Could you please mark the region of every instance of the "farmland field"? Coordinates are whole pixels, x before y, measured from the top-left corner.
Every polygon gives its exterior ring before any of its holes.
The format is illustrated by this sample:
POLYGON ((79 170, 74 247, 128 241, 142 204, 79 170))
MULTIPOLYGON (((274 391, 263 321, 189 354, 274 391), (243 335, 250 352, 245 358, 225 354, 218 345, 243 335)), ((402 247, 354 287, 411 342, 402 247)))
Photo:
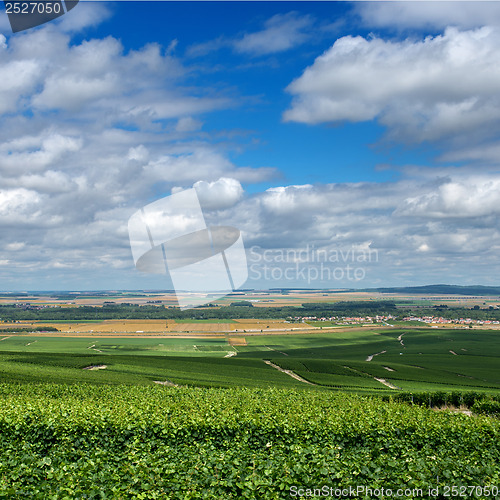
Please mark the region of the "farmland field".
POLYGON ((107 334, 111 335, 134 334, 152 334, 156 335, 174 333, 193 333, 238 331, 242 332, 247 331, 257 332, 264 331, 280 331, 315 330, 315 326, 304 323, 297 324, 287 322, 283 320, 245 319, 226 320, 222 319, 194 320, 190 319, 168 320, 151 320, 130 319, 122 320, 115 319, 111 320, 60 321, 19 322, 14 325, 10 324, 0 324, 0 335, 3 331, 7 332, 14 326, 18 328, 51 327, 55 328, 62 333, 74 335, 90 335, 94 336, 107 334))
MULTIPOLYGON (((275 385, 301 387, 318 390, 344 390, 365 393, 383 394, 404 391, 439 391, 474 390, 492 393, 500 393, 498 361, 500 354, 500 335, 497 330, 405 329, 390 328, 373 330, 359 329, 332 331, 313 329, 308 334, 250 331, 244 333, 231 329, 221 334, 208 329, 198 335, 147 335, 80 337, 41 335, 5 335, 0 342, 0 381, 22 380, 21 372, 32 370, 31 380, 80 380, 98 384, 117 383, 121 373, 124 383, 151 384, 153 380, 165 379, 180 385, 229 387, 242 385, 250 387, 275 385), (88 372, 81 369, 94 364, 106 364, 106 369, 88 372), (293 379, 293 374, 304 380, 293 379)), ((209 328, 220 323, 201 323, 209 328)), ((136 323, 133 328, 148 328, 136 323)))
MULTIPOLYGON (((378 487, 410 489, 424 499, 430 487, 443 492, 447 485, 496 488, 500 480, 498 439, 500 426, 497 418, 478 413, 499 410, 500 382, 498 364, 500 349, 500 330, 419 327, 414 325, 341 326, 326 322, 296 323, 278 319, 193 320, 116 319, 2 324, 0 346, 0 498, 72 499, 76 498, 199 499, 290 499, 295 487, 312 488, 378 487), (15 332, 13 328, 53 326, 58 332, 15 332), (433 406, 455 405, 457 411, 436 411, 396 400, 433 406)), ((495 498, 479 494, 469 498, 495 498)), ((368 493, 359 498, 375 498, 368 493)))

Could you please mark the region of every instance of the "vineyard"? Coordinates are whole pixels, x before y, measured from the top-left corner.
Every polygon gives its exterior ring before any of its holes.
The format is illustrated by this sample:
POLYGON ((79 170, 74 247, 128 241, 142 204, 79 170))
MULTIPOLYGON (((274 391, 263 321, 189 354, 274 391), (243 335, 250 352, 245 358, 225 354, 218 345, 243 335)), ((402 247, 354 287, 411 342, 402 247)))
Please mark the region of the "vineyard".
POLYGON ((354 487, 427 489, 452 485, 492 487, 500 484, 500 423, 497 419, 480 416, 471 417, 367 397, 312 391, 235 388, 231 389, 112 386, 78 386, 41 384, 21 385, 0 385, 0 498, 78 499, 99 498, 187 499, 290 498, 291 488, 354 487))
POLYGON ((224 323, 217 321, 179 322, 180 328, 207 328, 204 335, 141 335, 155 324, 129 320, 122 327, 136 333, 130 336, 111 335, 119 322, 55 324, 60 332, 11 332, 0 339, 0 499, 34 498, 39 499, 282 499, 329 496, 353 498, 352 490, 357 498, 399 498, 372 492, 384 489, 408 491, 404 498, 450 498, 453 485, 468 498, 500 499, 500 418, 500 381, 497 374, 500 338, 497 330, 453 330, 385 328, 294 333, 271 332, 277 322, 252 319, 252 333, 235 331, 250 329, 250 319, 224 323), (71 329, 89 330, 74 337, 62 331, 71 329), (227 329, 215 334, 211 329, 227 329))
POLYGON ((500 394, 498 359, 500 355, 500 333, 495 330, 477 330, 472 332, 461 330, 405 329, 344 331, 299 334, 211 334, 200 336, 142 337, 138 335, 131 338, 50 336, 14 334, 0 338, 0 382, 28 383, 39 382, 152 385, 153 381, 169 380, 178 385, 220 387, 271 387, 318 389, 384 395, 398 392, 453 391, 477 391, 490 394, 500 394), (106 365, 105 369, 97 371, 83 370, 92 365, 106 365))

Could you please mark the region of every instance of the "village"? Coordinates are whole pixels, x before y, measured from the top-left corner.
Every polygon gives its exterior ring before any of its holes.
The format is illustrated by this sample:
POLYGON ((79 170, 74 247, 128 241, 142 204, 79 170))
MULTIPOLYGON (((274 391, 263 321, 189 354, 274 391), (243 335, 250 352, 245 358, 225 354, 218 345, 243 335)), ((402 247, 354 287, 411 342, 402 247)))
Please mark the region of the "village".
POLYGON ((313 316, 297 317, 291 318, 291 322, 317 322, 334 323, 338 325, 373 325, 378 323, 393 327, 396 321, 398 326, 402 326, 402 323, 410 323, 414 325, 418 322, 432 326, 445 325, 460 325, 465 327, 480 326, 487 326, 500 325, 500 321, 496 320, 483 320, 468 318, 453 318, 453 319, 435 316, 407 316, 402 318, 392 315, 377 315, 373 316, 361 316, 357 317, 351 316, 342 316, 320 317, 313 316))

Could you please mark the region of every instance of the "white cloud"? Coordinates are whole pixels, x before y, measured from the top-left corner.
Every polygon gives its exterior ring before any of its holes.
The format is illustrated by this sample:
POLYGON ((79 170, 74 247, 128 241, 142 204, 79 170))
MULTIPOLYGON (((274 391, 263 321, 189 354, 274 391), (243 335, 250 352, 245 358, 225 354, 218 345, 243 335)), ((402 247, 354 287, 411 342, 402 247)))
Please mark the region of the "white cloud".
POLYGON ((32 190, 28 190, 23 188, 18 188, 0 191, 0 219, 17 221, 21 218, 24 219, 34 213, 36 214, 41 207, 40 205, 42 200, 38 193, 32 190))
POLYGON ((456 146, 450 150, 442 153, 439 158, 441 161, 450 162, 464 161, 468 163, 475 162, 480 162, 491 168, 491 167, 500 163, 500 144, 496 141, 477 145, 473 143, 456 143, 456 146))
POLYGON ((8 244, 5 246, 6 250, 11 251, 16 251, 20 250, 25 247, 25 243, 23 242, 13 242, 9 244, 8 244))
POLYGON ((277 14, 266 21, 263 30, 245 35, 234 43, 236 51, 253 55, 263 55, 281 52, 288 50, 302 44, 311 36, 310 31, 314 21, 308 16, 299 16, 296 12, 291 12, 287 14, 277 14))
MULTIPOLYGON (((380 184, 375 183, 337 184, 318 186, 284 186, 242 199, 227 215, 227 223, 242 229, 248 249, 253 245, 272 250, 285 251, 289 249, 301 250, 314 248, 329 251, 356 249, 359 255, 362 248, 377 251, 377 261, 365 267, 370 286, 378 279, 383 283, 413 282, 418 283, 453 280, 461 283, 472 275, 477 282, 491 282, 491 269, 496 268, 497 252, 500 247, 500 225, 498 221, 498 177, 483 178, 480 182, 475 177, 454 179, 446 182, 403 181, 380 184), (422 203, 412 205, 409 192, 422 203), (441 200, 428 202, 435 199, 437 193, 441 200)), ((319 282, 308 284, 300 276, 295 286, 314 286, 319 282)), ((267 281, 267 286, 286 286, 286 282, 278 282, 267 281)), ((278 262, 268 262, 268 266, 280 266, 278 262)), ((329 286, 341 285, 333 280, 329 286)), ((351 282, 350 286, 361 286, 351 282)), ((343 287, 350 283, 343 281, 343 287)))
POLYGON ((30 60, 35 61, 43 67, 45 62, 49 62, 53 58, 57 61, 56 55, 64 56, 67 51, 67 47, 70 42, 69 35, 59 32, 50 24, 45 24, 43 28, 33 29, 8 37, 8 49, 5 54, 15 60, 30 60))
POLYGON ((183 117, 179 119, 176 125, 176 131, 181 132, 190 132, 195 131, 201 129, 203 122, 188 116, 187 117, 183 117))
POLYGON ((16 178, 4 178, 4 186, 11 187, 18 186, 41 193, 46 193, 53 194, 57 193, 68 192, 75 189, 77 186, 73 179, 63 172, 48 170, 42 174, 26 175, 24 174, 16 178))
POLYGON ((144 145, 140 144, 139 146, 130 148, 128 152, 128 157, 127 155, 128 160, 145 161, 147 160, 149 156, 149 152, 148 150, 144 145))
POLYGON ((77 6, 65 15, 57 19, 58 28, 65 32, 78 32, 85 28, 96 26, 107 19, 112 15, 110 10, 103 2, 80 2, 77 6))
MULTIPOLYGON (((31 28, 29 32, 44 31, 50 30, 56 34, 57 31, 71 33, 82 32, 85 28, 94 27, 106 20, 111 16, 111 10, 102 2, 92 2, 80 1, 76 7, 64 15, 43 25, 39 28, 31 28)), ((0 31, 6 34, 11 34, 12 31, 7 14, 0 16, 0 31)), ((20 34, 15 36, 23 36, 26 32, 20 34)))
POLYGON ((319 209, 322 201, 318 197, 316 191, 312 189, 312 185, 293 185, 289 186, 282 186, 268 189, 262 199, 263 207, 276 214, 292 214, 295 212, 302 212, 306 209, 319 209))
POLYGON ((151 124, 158 120, 191 116, 232 105, 232 100, 223 95, 210 95, 210 89, 198 88, 196 96, 182 90, 180 83, 188 72, 177 59, 157 44, 150 44, 138 50, 125 51, 121 43, 115 38, 93 39, 71 46, 69 37, 49 27, 26 32, 20 37, 11 37, 6 47, 0 49, 0 70, 2 77, 0 84, 0 114, 16 110, 20 105, 42 111, 58 110, 73 113, 77 110, 81 117, 93 121, 105 111, 107 123, 119 121, 142 125, 151 124))
POLYGON ((6 173, 19 172, 20 166, 24 172, 41 170, 49 166, 54 162, 66 154, 79 151, 82 145, 81 139, 62 135, 54 132, 35 137, 27 136, 15 139, 0 145, 0 170, 6 173))
POLYGON ((76 111, 82 108, 86 103, 90 102, 94 103, 100 99, 112 96, 119 86, 119 80, 115 77, 118 75, 106 74, 100 78, 80 78, 76 75, 57 75, 45 81, 44 90, 33 98, 33 105, 41 109, 66 109, 72 111, 76 111))
MULTIPOLYGON (((218 89, 213 90, 203 80, 198 86, 194 78, 184 87, 185 77, 191 72, 172 54, 174 44, 165 49, 157 44, 150 44, 138 50, 125 51, 121 43, 112 37, 74 42, 55 22, 45 27, 0 40, 0 115, 0 204, 1 260, 11 264, 1 275, 4 288, 17 287, 21 276, 24 287, 93 288, 105 286, 100 277, 109 278, 115 268, 114 279, 124 287, 151 287, 133 269, 126 222, 135 210, 162 196, 175 186, 189 187, 196 184, 209 208, 220 210, 235 206, 244 194, 240 182, 262 182, 276 175, 274 168, 240 168, 227 158, 230 147, 218 137, 213 145, 211 135, 201 131, 200 113, 238 105, 218 89)), ((169 287, 168 282, 158 282, 158 287, 169 287)))
POLYGON ((8 17, 7 15, 4 15, 0 16, 0 33, 9 33, 11 32, 11 28, 8 17))
MULTIPOLYGON (((90 288, 103 285, 101 278, 125 288, 153 288, 133 271, 126 221, 135 210, 177 188, 196 187, 210 223, 232 225, 242 230, 247 247, 253 244, 268 248, 304 248, 307 244, 329 249, 376 248, 381 261, 371 268, 371 279, 420 280, 441 275, 444 258, 451 277, 471 275, 490 280, 500 247, 496 193, 500 187, 497 177, 462 177, 451 175, 444 181, 412 174, 412 180, 382 183, 281 186, 260 193, 244 192, 241 183, 260 183, 277 177, 276 169, 239 166, 229 159, 227 140, 201 130, 201 113, 237 104, 226 95, 193 78, 185 88, 186 77, 194 73, 172 54, 174 46, 166 49, 155 44, 128 53, 115 38, 74 42, 54 25, 0 41, 0 114, 0 229, 2 236, 1 261, 10 263, 2 273, 4 287, 15 286, 23 275, 23 287, 40 288, 41 281, 30 281, 30 273, 54 277, 46 286, 90 288)), ((499 117, 497 50, 499 38, 496 28, 465 32, 449 29, 445 35, 420 41, 391 42, 344 37, 322 56, 290 88, 296 96, 292 110, 302 121, 377 120, 415 140, 491 131, 499 117)), ((268 21, 260 31, 226 41, 232 49, 251 55, 282 52, 305 42, 311 27, 305 18, 288 14, 268 21)), ((156 281, 158 288, 169 286, 163 281, 156 281)), ((469 140, 469 155, 476 154, 469 140)))
POLYGON ((196 182, 193 186, 196 190, 199 198, 202 209, 211 210, 215 210, 226 209, 235 205, 243 196, 243 188, 238 180, 231 178, 222 177, 216 181, 211 182, 201 181, 196 182))
POLYGON ((148 116, 149 121, 203 112, 222 106, 227 106, 228 101, 183 95, 174 89, 173 82, 184 75, 185 71, 176 59, 167 54, 163 55, 161 47, 156 44, 151 44, 138 51, 131 51, 125 55, 121 42, 111 37, 101 40, 91 40, 59 52, 56 64, 50 64, 52 71, 43 79, 43 91, 34 95, 32 101, 34 106, 41 109, 81 110, 84 106, 99 110, 106 109, 110 116, 119 119, 126 116, 132 122, 138 117, 148 116))
POLYGON ((36 82, 40 76, 41 72, 41 68, 36 62, 31 60, 21 61, 10 61, 3 63, 0 57, 0 64, 2 77, 0 80, 0 115, 5 113, 15 111, 22 96, 31 91, 35 88, 36 82))
POLYGON ((301 15, 296 12, 290 12, 285 14, 277 14, 265 21, 262 30, 247 33, 233 38, 221 36, 216 39, 190 46, 185 53, 190 57, 202 57, 210 53, 223 49, 231 49, 237 53, 253 56, 262 56, 284 52, 299 46, 315 37, 321 36, 332 27, 326 26, 317 27, 314 19, 307 15, 301 15))
POLYGON ((500 25, 500 4, 496 2, 461 1, 457 2, 449 1, 398 1, 392 2, 375 1, 371 2, 355 2, 354 10, 360 17, 365 26, 397 29, 420 28, 442 29, 450 26, 454 26, 467 29, 480 27, 486 25, 500 25))
POLYGON ((357 122, 376 119, 388 127, 392 136, 409 142, 432 141, 481 130, 486 135, 491 133, 491 127, 500 122, 500 100, 497 90, 500 84, 500 68, 497 63, 499 55, 500 29, 486 27, 463 32, 451 27, 442 35, 420 40, 387 41, 381 39, 346 36, 338 40, 293 82, 286 88, 294 97, 291 108, 284 113, 284 120, 312 124, 344 121, 357 122))
POLYGON ((485 178, 475 177, 464 180, 451 181, 443 183, 433 190, 424 194, 408 198, 395 211, 396 215, 416 216, 434 218, 462 218, 496 216, 500 215, 500 178, 485 178))

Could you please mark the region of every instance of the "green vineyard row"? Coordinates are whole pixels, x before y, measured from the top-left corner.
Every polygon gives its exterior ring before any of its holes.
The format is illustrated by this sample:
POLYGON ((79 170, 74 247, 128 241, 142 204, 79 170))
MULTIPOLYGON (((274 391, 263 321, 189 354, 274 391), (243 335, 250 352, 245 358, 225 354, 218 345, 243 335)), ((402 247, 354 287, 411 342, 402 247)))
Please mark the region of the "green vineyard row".
POLYGON ((428 488, 449 485, 499 486, 500 482, 500 420, 484 416, 469 416, 374 398, 326 392, 276 389, 217 388, 192 388, 42 384, 22 385, 0 384, 0 498, 71 499, 107 498, 180 499, 273 499, 290 498, 291 488, 349 487, 428 488))

